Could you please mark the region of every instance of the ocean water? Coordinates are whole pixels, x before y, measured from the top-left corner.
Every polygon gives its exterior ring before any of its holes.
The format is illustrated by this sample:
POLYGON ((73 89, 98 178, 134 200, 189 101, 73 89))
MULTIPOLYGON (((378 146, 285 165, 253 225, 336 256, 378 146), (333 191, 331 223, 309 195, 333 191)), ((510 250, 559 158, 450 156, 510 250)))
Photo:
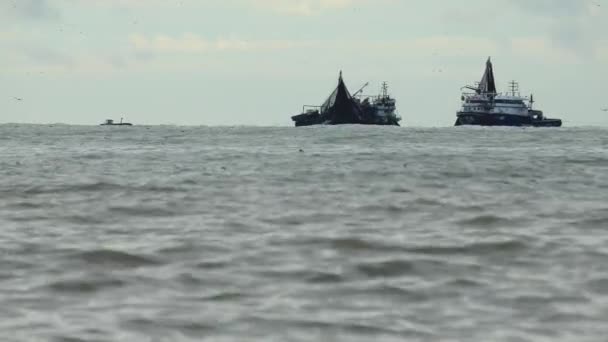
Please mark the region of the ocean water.
POLYGON ((0 125, 0 341, 532 341, 606 341, 608 334, 608 130, 596 128, 408 128, 348 126, 303 128, 103 127, 0 125))

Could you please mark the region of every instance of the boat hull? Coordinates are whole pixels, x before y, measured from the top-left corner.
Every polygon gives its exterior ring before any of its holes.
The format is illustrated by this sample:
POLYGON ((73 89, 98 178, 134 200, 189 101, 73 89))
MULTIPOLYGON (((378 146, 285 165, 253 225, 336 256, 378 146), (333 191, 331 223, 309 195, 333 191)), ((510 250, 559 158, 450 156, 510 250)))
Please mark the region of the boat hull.
POLYGON ((305 113, 292 117, 296 127, 310 126, 317 125, 342 125, 355 124, 366 125, 389 126, 400 126, 398 119, 389 119, 373 121, 349 122, 341 122, 337 123, 330 120, 326 120, 320 115, 316 113, 305 113))
POLYGON ((366 125, 385 126, 400 126, 400 124, 398 123, 336 123, 326 122, 322 123, 300 122, 295 122, 295 126, 298 127, 310 126, 319 125, 335 125, 333 126, 342 125, 366 125))
POLYGON ((324 124, 325 121, 321 115, 317 112, 312 112, 314 113, 305 113, 291 117, 295 124, 296 127, 307 126, 317 125, 324 124))
POLYGON ((459 112, 457 115, 457 119, 455 126, 475 125, 476 126, 511 126, 520 127, 524 126, 533 127, 562 127, 562 121, 558 119, 535 119, 529 116, 502 114, 473 113, 467 112, 459 112))

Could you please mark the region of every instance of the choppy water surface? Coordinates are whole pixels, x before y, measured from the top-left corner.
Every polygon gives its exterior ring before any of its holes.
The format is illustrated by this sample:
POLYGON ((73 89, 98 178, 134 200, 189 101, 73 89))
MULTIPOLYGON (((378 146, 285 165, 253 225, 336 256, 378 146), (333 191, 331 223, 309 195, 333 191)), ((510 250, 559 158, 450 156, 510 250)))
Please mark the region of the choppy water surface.
POLYGON ((607 341, 608 323, 608 129, 567 129, 471 128, 417 129, 374 127, 257 128, 92 127, 0 125, 0 331, 3 341, 360 341, 607 341))

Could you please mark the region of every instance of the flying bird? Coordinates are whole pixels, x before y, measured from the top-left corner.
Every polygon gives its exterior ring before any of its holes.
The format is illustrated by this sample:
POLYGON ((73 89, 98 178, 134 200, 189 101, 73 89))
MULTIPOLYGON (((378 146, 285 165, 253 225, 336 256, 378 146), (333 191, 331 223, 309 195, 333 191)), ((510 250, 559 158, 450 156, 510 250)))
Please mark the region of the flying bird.
POLYGON ((603 110, 601 111, 608 112, 608 108, 604 108, 600 110, 603 110))
POLYGON ((15 100, 18 101, 23 101, 23 98, 14 97, 15 100))

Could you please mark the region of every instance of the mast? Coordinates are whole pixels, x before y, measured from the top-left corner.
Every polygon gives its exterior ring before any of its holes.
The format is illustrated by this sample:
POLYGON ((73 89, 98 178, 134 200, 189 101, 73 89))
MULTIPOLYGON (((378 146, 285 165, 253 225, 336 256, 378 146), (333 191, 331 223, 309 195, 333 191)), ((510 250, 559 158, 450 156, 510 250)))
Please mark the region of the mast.
POLYGON ((483 76, 479 84, 478 93, 481 94, 496 94, 497 92, 493 70, 493 66, 491 61, 491 57, 488 57, 486 64, 486 68, 483 76))
POLYGON ((533 107, 534 103, 535 103, 533 94, 530 95, 529 105, 529 109, 531 109, 532 111, 533 107))
POLYGON ((512 96, 516 97, 519 93, 519 84, 514 80, 513 80, 509 83, 512 96))
POLYGON ((352 95, 352 97, 355 97, 362 93, 362 92, 369 84, 369 82, 366 82, 361 88, 352 95))
POLYGON ((326 115, 329 120, 334 124, 353 123, 360 123, 362 120, 363 112, 358 103, 350 94, 343 80, 342 71, 340 71, 340 74, 337 88, 333 92, 327 100, 321 105, 320 112, 322 115, 326 115))

